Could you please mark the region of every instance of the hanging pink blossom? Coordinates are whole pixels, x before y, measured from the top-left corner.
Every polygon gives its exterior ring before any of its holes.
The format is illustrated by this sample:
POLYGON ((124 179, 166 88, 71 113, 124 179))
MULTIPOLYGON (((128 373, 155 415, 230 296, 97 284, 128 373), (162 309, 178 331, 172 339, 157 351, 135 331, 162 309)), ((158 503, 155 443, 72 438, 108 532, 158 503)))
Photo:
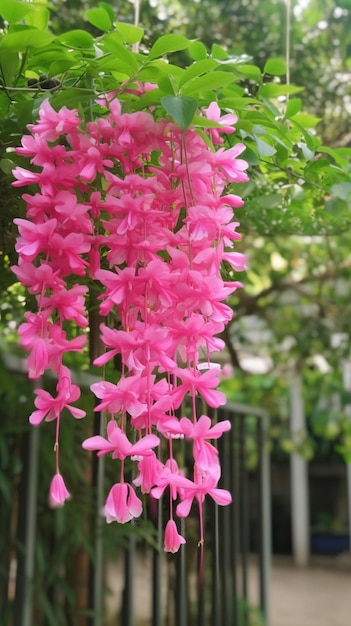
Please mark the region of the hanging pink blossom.
POLYGON ((167 523, 165 529, 164 542, 165 548, 164 548, 166 552, 176 553, 179 549, 182 544, 185 544, 185 538, 178 533, 177 527, 175 521, 171 518, 167 523))
POLYGON ((50 485, 49 494, 49 503, 51 507, 55 508, 63 506, 66 501, 71 497, 66 487, 62 476, 60 473, 56 473, 53 478, 50 485))
MULTIPOLYGON (((55 446, 56 471, 50 487, 50 505, 60 507, 69 496, 59 469, 59 434, 64 411, 79 419, 86 414, 74 404, 81 394, 65 363, 66 354, 84 349, 88 326, 86 299, 92 281, 102 286, 97 301, 102 318, 101 339, 106 349, 94 362, 95 367, 109 366, 117 356, 123 365, 113 380, 97 381, 90 387, 99 401, 95 409, 102 412, 107 423, 106 437, 97 434, 84 440, 83 447, 100 455, 110 454, 119 466, 120 480, 109 490, 104 509, 106 520, 124 523, 141 515, 143 505, 130 482, 125 481, 125 461, 135 466, 131 481, 141 492, 157 499, 169 494, 169 518, 165 530, 165 551, 176 552, 186 540, 179 534, 173 515, 187 516, 194 500, 199 508, 201 545, 203 541, 202 504, 207 495, 220 505, 230 504, 232 495, 218 486, 221 473, 217 448, 211 443, 231 427, 227 420, 214 425, 207 415, 197 415, 197 398, 214 408, 225 404, 225 395, 217 389, 222 372, 211 364, 211 352, 222 349, 225 343, 218 337, 233 314, 226 300, 242 283, 224 281, 220 272, 224 261, 231 273, 245 269, 246 258, 233 247, 240 236, 233 210, 243 205, 242 198, 228 191, 228 183, 247 182, 247 163, 239 157, 246 147, 239 142, 225 149, 223 136, 233 133, 237 118, 232 112, 222 115, 217 103, 210 104, 203 114, 220 125, 206 130, 206 141, 193 127, 183 132, 169 118, 156 117, 149 111, 125 112, 123 102, 112 94, 99 98, 101 116, 85 125, 77 113, 64 107, 56 112, 46 100, 41 106, 37 123, 28 127, 31 134, 23 137, 18 153, 36 168, 14 168, 15 186, 34 186, 35 192, 22 195, 27 207, 26 217, 14 220, 20 232, 17 241, 18 264, 12 268, 18 279, 37 300, 37 312, 27 312, 19 331, 21 344, 28 353, 29 376, 37 380, 49 368, 57 376, 56 395, 38 387, 30 422, 35 425, 56 419, 55 446), (193 462, 186 475, 174 459, 173 448, 181 438, 192 448, 193 462), (187 404, 191 409, 191 418, 174 414, 187 404), (78 335, 70 336, 73 325, 78 335)), ((154 88, 148 84, 137 86, 136 95, 154 88)))

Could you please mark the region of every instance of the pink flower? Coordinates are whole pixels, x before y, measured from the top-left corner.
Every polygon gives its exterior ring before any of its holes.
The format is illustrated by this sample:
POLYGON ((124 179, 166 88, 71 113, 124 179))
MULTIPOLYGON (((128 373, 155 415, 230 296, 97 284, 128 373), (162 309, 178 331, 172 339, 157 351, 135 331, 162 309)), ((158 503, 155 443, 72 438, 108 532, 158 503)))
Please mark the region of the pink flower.
POLYGON ((98 457, 112 452, 112 458, 124 460, 128 456, 144 457, 153 454, 152 449, 160 444, 160 440, 157 436, 150 434, 139 439, 135 444, 131 444, 124 432, 120 429, 115 420, 110 420, 107 426, 108 440, 98 435, 86 439, 82 444, 84 449, 91 450, 98 450, 98 457))
POLYGON ((247 148, 244 144, 238 143, 234 147, 227 150, 221 148, 216 152, 211 153, 213 163, 225 179, 229 182, 248 182, 248 177, 245 171, 248 167, 248 163, 244 160, 235 158, 247 148))
POLYGON ((142 413, 146 409, 146 405, 140 401, 139 395, 140 379, 138 376, 130 376, 120 379, 116 385, 107 381, 102 381, 91 385, 91 389, 96 396, 103 401, 95 407, 95 411, 106 409, 112 416, 120 411, 127 412, 132 416, 135 417, 142 413))
POLYGON ((86 316, 84 295, 88 292, 88 287, 76 284, 72 288, 68 290, 63 287, 57 287, 50 296, 41 298, 41 303, 42 307, 47 308, 51 311, 56 310, 62 320, 71 320, 75 321, 77 325, 84 328, 88 325, 88 320, 86 316))
POLYGON ((69 190, 63 190, 58 192, 55 198, 55 207, 54 205, 55 216, 62 227, 63 225, 68 232, 72 231, 91 234, 93 231, 93 226, 91 218, 89 214, 89 205, 78 203, 76 194, 69 190))
POLYGON ((220 108, 216 102, 212 102, 205 112, 207 118, 216 122, 223 127, 218 129, 213 128, 209 129, 209 133, 214 144, 221 144, 224 140, 220 137, 220 133, 232 133, 236 130, 233 126, 238 120, 237 116, 233 114, 228 114, 221 116, 220 108))
POLYGON ((173 459, 168 459, 165 464, 157 482, 157 486, 151 489, 151 494, 156 499, 160 499, 162 496, 166 488, 169 487, 170 491, 170 496, 172 500, 176 499, 182 488, 187 487, 192 487, 193 483, 183 476, 183 471, 178 466, 176 461, 173 459))
POLYGON ((217 387, 219 382, 215 371, 209 370, 203 374, 196 370, 194 371, 191 370, 178 368, 176 374, 183 382, 171 392, 175 409, 179 407, 187 393, 193 395, 200 394, 209 405, 210 406, 215 408, 226 403, 226 398, 224 393, 213 389, 215 387, 217 387))
POLYGON ((217 476, 210 474, 203 474, 199 472, 195 472, 195 482, 189 481, 184 485, 182 493, 182 501, 177 506, 176 512, 179 517, 187 517, 190 511, 194 497, 198 502, 200 506, 203 503, 205 496, 208 495, 220 506, 225 506, 230 504, 232 500, 231 494, 227 490, 218 488, 216 487, 219 477, 219 471, 217 476))
MULTIPOLYGON (((85 298, 87 281, 93 277, 101 315, 109 318, 100 326, 105 352, 94 361, 100 367, 120 354, 123 372, 117 384, 104 380, 91 386, 99 401, 97 408, 110 414, 106 436, 97 435, 84 440, 83 448, 120 460, 121 482, 112 486, 105 504, 106 520, 124 523, 141 514, 142 506, 131 484, 122 482, 125 459, 138 463, 138 474, 133 484, 157 499, 168 489, 170 505, 179 497, 178 514, 186 517, 195 498, 200 508, 207 494, 222 506, 232 501, 229 492, 216 488, 221 474, 217 449, 210 442, 231 427, 228 421, 213 425, 205 414, 197 418, 195 397, 200 395, 210 407, 224 405, 225 395, 217 389, 219 372, 211 368, 211 353, 224 347, 219 335, 232 316, 232 309, 225 301, 241 283, 222 281, 222 263, 228 263, 236 271, 244 269, 245 257, 233 249, 240 236, 232 210, 244 204, 239 196, 225 193, 229 183, 247 181, 247 163, 238 157, 246 147, 239 143, 226 150, 221 135, 233 132, 237 117, 231 113, 222 115, 218 103, 212 103, 204 113, 218 128, 208 128, 204 138, 192 127, 183 133, 172 121, 153 116, 153 109, 126 113, 115 92, 97 100, 105 109, 100 117, 84 125, 76 111, 54 110, 47 100, 41 105, 38 123, 29 126, 30 136, 25 136, 17 153, 31 161, 31 166, 14 168, 15 186, 37 185, 37 193, 22 195, 27 207, 25 219, 15 219, 19 232, 16 247, 20 259, 12 271, 37 300, 37 313, 27 313, 19 331, 23 348, 28 352, 29 377, 37 378, 50 368, 58 375, 56 394, 37 388, 34 409, 29 421, 34 425, 57 419, 55 441, 57 445, 62 411, 66 410, 78 419, 86 413, 73 405, 80 393, 63 362, 66 352, 82 351, 87 333, 75 336, 74 327, 86 328, 85 298), (188 479, 177 465, 177 437, 192 441, 194 480, 188 479), (192 418, 175 419, 174 411, 188 394, 191 400, 192 418), (165 436, 169 458, 164 465, 157 456, 161 441, 154 432, 165 436), (207 362, 208 371, 203 372, 201 361, 207 362), (113 417, 120 415, 121 428, 113 417), (130 426, 136 434, 129 440, 130 426), (211 137, 215 149, 208 148, 211 137)), ((185 540, 178 532, 171 511, 165 530, 165 551, 176 552, 185 540)), ((70 496, 58 471, 50 486, 50 503, 59 507, 70 496)), ((135 94, 145 93, 151 86, 136 85, 135 94)), ((56 469, 59 465, 59 447, 55 446, 56 469)), ((200 533, 203 540, 202 517, 200 513, 200 533)))
POLYGON ((60 473, 56 473, 51 482, 49 492, 49 502, 50 506, 54 508, 61 507, 64 505, 65 501, 71 497, 65 485, 63 478, 60 473))
POLYGON ((52 219, 40 224, 34 224, 30 221, 19 218, 15 218, 14 222, 18 227, 21 237, 17 239, 16 250, 20 256, 25 258, 25 260, 31 261, 35 259, 37 255, 41 252, 47 251, 49 247, 49 243, 53 236, 57 227, 57 219, 52 219))
POLYGON ((47 141, 55 141, 60 135, 69 134, 76 131, 81 122, 77 114, 77 110, 70 110, 63 106, 57 113, 51 106, 48 100, 45 100, 41 105, 39 114, 40 120, 37 124, 31 125, 28 127, 31 131, 31 132, 39 135, 47 141))
POLYGON ((221 437, 224 432, 230 430, 231 426, 229 420, 223 420, 212 426, 211 418, 202 414, 197 421, 193 422, 189 419, 183 416, 179 421, 175 418, 170 418, 159 425, 159 430, 167 436, 172 436, 176 435, 185 437, 193 440, 193 454, 197 469, 204 473, 211 473, 217 475, 218 471, 218 450, 207 441, 210 439, 217 439, 221 437))
POLYGON ((136 495, 132 487, 127 483, 116 483, 111 489, 107 497, 104 509, 107 523, 110 523, 116 521, 123 524, 141 515, 142 511, 142 502, 136 495))
POLYGON ((28 358, 27 363, 28 371, 28 375, 30 379, 36 379, 40 377, 45 371, 48 367, 49 361, 49 357, 48 344, 47 340, 39 337, 36 337, 34 343, 34 344, 28 358))
POLYGON ((79 419, 85 416, 85 411, 76 407, 71 406, 70 402, 76 401, 80 396, 80 390, 78 386, 71 383, 70 375, 67 368, 62 367, 62 372, 56 387, 58 394, 54 398, 48 391, 41 389, 36 389, 35 392, 37 396, 35 400, 35 406, 39 409, 31 413, 29 419, 30 423, 36 426, 40 424, 43 420, 50 421, 57 419, 65 407, 75 418, 79 419))
POLYGON ((156 485, 158 481, 163 470, 163 464, 159 461, 154 452, 149 455, 142 457, 138 464, 139 473, 137 477, 133 480, 134 485, 140 487, 142 493, 149 493, 152 487, 156 485))
POLYGON ((171 518, 167 523, 165 528, 164 541, 164 549, 166 552, 177 553, 181 545, 186 543, 185 538, 178 533, 176 523, 171 518))
POLYGON ((54 271, 49 263, 42 261, 38 267, 27 261, 23 261, 17 266, 12 266, 11 269, 22 284, 28 287, 29 294, 39 294, 46 289, 52 289, 54 290, 65 285, 64 281, 58 276, 59 271, 54 271))
POLYGON ((49 253, 53 261, 54 266, 60 269, 62 276, 73 274, 80 276, 84 276, 85 272, 85 268, 90 264, 81 256, 90 251, 91 245, 84 234, 71 232, 65 236, 63 236, 56 232, 49 240, 49 253))
POLYGON ((135 286, 136 282, 135 277, 135 268, 126 267, 125 269, 120 270, 117 268, 117 273, 106 270, 98 270, 95 274, 95 278, 101 281, 101 283, 107 287, 107 291, 102 297, 108 296, 100 308, 101 315, 106 315, 111 311, 115 304, 120 304, 124 301, 128 301, 129 294, 135 293, 135 286))
POLYGON ((177 346, 177 350, 183 362, 188 362, 189 359, 195 362, 200 347, 204 347, 208 352, 212 350, 222 350, 224 347, 224 341, 214 335, 222 331, 222 325, 215 323, 212 319, 205 321, 202 315, 198 313, 193 313, 183 320, 174 319, 169 321, 169 332, 177 346))

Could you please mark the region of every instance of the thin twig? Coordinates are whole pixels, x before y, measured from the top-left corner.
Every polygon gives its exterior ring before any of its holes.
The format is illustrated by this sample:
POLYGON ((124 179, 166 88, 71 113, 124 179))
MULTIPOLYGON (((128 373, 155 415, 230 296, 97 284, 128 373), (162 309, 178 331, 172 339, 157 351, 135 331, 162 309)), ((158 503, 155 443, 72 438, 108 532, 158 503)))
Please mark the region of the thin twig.
MULTIPOLYGON (((139 26, 140 16, 140 0, 134 0, 134 24, 137 28, 139 26)), ((137 42, 133 44, 132 51, 136 53, 138 53, 139 49, 139 42, 137 42)))

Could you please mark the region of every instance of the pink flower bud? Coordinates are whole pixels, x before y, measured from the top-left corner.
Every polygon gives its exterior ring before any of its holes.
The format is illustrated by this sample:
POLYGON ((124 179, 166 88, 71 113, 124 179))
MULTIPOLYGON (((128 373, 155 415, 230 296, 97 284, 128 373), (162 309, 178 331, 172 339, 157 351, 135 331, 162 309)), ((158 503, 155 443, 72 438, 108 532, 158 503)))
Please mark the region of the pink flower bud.
POLYGON ((56 473, 52 480, 50 485, 49 496, 49 503, 51 507, 55 508, 63 506, 64 502, 71 497, 65 485, 63 478, 60 473, 56 473))
POLYGON ((173 520, 169 520, 166 525, 164 539, 164 550, 167 552, 176 553, 179 549, 181 545, 186 543, 186 540, 178 533, 176 524, 173 520))

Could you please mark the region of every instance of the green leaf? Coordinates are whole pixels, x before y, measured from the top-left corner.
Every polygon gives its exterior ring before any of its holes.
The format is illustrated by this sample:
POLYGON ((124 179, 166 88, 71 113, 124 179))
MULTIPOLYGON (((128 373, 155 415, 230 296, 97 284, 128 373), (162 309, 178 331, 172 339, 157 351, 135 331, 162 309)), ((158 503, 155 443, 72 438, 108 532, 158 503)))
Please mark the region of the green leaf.
POLYGON ((334 196, 341 199, 349 201, 351 198, 351 183, 349 182, 344 182, 335 184, 331 187, 331 191, 334 196))
POLYGON ((204 91, 213 91, 219 90, 223 87, 234 81, 235 77, 233 73, 226 72, 222 71, 215 71, 210 73, 203 76, 197 77, 190 81, 186 83, 183 89, 182 88, 182 93, 186 95, 197 95, 204 91))
POLYGON ((191 43, 188 39, 181 35, 172 34, 168 34, 162 36, 156 40, 151 49, 149 55, 149 59, 152 60, 164 55, 174 52, 183 50, 189 47, 190 43, 191 43))
POLYGON ((295 115, 301 110, 302 102, 303 101, 299 98, 293 98, 288 101, 285 114, 285 119, 288 119, 295 115))
POLYGON ((229 56, 227 52, 222 47, 217 44, 213 44, 212 48, 211 55, 214 59, 224 60, 228 60, 229 56))
POLYGON ((113 25, 113 21, 110 16, 109 12, 101 5, 99 7, 88 9, 85 13, 87 20, 94 26, 100 30, 106 32, 110 31, 113 25))
POLYGON ((242 64, 244 65, 238 65, 235 70, 249 79, 253 80, 258 83, 262 83, 262 77, 260 69, 256 66, 247 64, 242 64))
POLYGON ((76 29, 67 32, 57 37, 57 41, 61 42, 67 46, 71 48, 80 49, 85 49, 92 48, 94 44, 94 39, 91 34, 85 31, 80 29, 76 29))
POLYGON ((241 154, 240 158, 244 159, 246 161, 252 166, 258 165, 260 162, 260 160, 252 149, 248 147, 246 147, 245 151, 241 154))
POLYGON ((268 143, 267 142, 263 140, 255 134, 253 134, 253 137, 256 144, 259 156, 264 157, 269 157, 273 156, 276 152, 276 149, 268 143))
POLYGON ((158 81, 158 85, 161 90, 165 93, 170 95, 174 95, 177 93, 178 89, 178 83, 176 79, 170 74, 166 75, 168 76, 164 76, 158 81))
POLYGON ((304 113, 299 113, 290 118, 294 121, 298 122, 304 129, 313 128, 321 121, 321 118, 317 117, 316 116, 304 113))
POLYGON ((290 85, 273 83, 269 83, 262 86, 260 90, 260 96, 263 98, 271 98, 271 97, 275 98, 283 95, 299 93, 304 90, 302 87, 298 87, 294 85, 290 85))
POLYGON ((201 115, 195 115, 193 119, 193 124, 204 128, 223 128, 222 125, 201 115))
POLYGON ((108 35, 103 38, 103 46, 106 47, 120 64, 119 66, 116 66, 116 70, 125 71, 130 77, 139 67, 138 55, 135 54, 129 50, 126 46, 121 43, 121 36, 115 32, 108 35), (121 65, 123 64, 123 70, 121 65))
POLYGON ((195 61, 199 61, 207 58, 207 51, 205 46, 202 42, 198 41, 194 41, 190 43, 189 50, 188 50, 190 55, 195 61))
POLYGON ((315 151, 310 149, 306 144, 302 142, 298 142, 297 146, 301 149, 304 159, 307 161, 309 161, 314 157, 315 151))
POLYGON ((110 18, 112 24, 114 23, 115 19, 115 13, 111 5, 105 2, 99 2, 99 5, 97 6, 104 8, 105 10, 108 14, 110 18))
POLYGON ((300 130, 305 140, 306 144, 310 150, 315 150, 315 146, 314 139, 311 135, 297 120, 297 116, 294 116, 290 121, 296 128, 300 130))
POLYGON ((0 41, 0 52, 24 52, 29 48, 39 48, 44 47, 53 41, 54 36, 47 32, 42 31, 36 28, 21 26, 5 35, 0 41))
POLYGON ((2 0, 0 11, 1 16, 10 24, 16 23, 24 18, 29 13, 35 10, 35 7, 27 2, 20 2, 16 0, 2 0))
POLYGON ((281 75, 285 75, 286 73, 286 64, 284 59, 282 58, 276 57, 278 58, 272 58, 268 59, 264 67, 264 73, 278 76, 281 75))
POLYGON ((32 121, 32 117, 33 105, 34 101, 32 97, 28 98, 28 95, 21 94, 22 97, 19 97, 18 101, 13 104, 13 109, 17 119, 19 128, 24 127, 32 121))
POLYGON ((185 131, 191 124, 199 104, 195 99, 186 97, 170 96, 166 96, 161 99, 161 103, 165 110, 170 115, 181 130, 185 131))
POLYGON ((183 85, 187 82, 194 78, 205 74, 208 75, 214 68, 218 67, 218 63, 214 60, 209 58, 210 59, 204 59, 196 62, 192 64, 184 70, 182 77, 179 83, 179 87, 183 85))
POLYGON ((241 110, 245 110, 249 105, 253 104, 262 106, 262 102, 253 98, 247 97, 234 97, 230 98, 226 97, 220 100, 220 104, 222 108, 228 108, 233 109, 236 111, 241 110))
POLYGON ((8 54, 6 55, 6 59, 4 63, 1 63, 2 73, 4 77, 6 85, 12 85, 13 80, 17 73, 19 69, 20 65, 20 56, 16 53, 8 54))
POLYGON ((137 99, 133 104, 133 110, 144 110, 150 106, 158 106, 164 93, 160 89, 156 88, 157 89, 152 89, 144 94, 143 96, 137 98, 137 99))
POLYGON ((268 209, 275 208, 281 205, 282 203, 283 198, 281 194, 274 192, 272 192, 258 197, 258 203, 261 207, 262 208, 268 209))
POLYGON ((156 84, 164 77, 168 76, 170 73, 179 81, 183 74, 184 70, 172 64, 168 63, 162 59, 158 59, 151 62, 148 62, 145 66, 141 68, 138 74, 138 79, 145 82, 150 82, 156 84))
POLYGON ((67 106, 69 108, 74 108, 79 106, 82 101, 87 101, 96 98, 96 93, 94 90, 86 89, 75 88, 71 87, 62 91, 51 99, 51 103, 57 110, 63 106, 67 106))
POLYGON ((318 146, 318 152, 325 153, 331 156, 340 167, 347 167, 351 159, 351 148, 335 148, 333 149, 327 146, 318 146))
POLYGON ((26 24, 40 29, 41 30, 45 30, 48 26, 50 15, 49 11, 45 6, 41 6, 31 13, 26 17, 26 24))
POLYGON ((123 42, 132 45, 139 42, 142 38, 144 34, 144 30, 131 24, 121 22, 117 22, 116 25, 119 34, 121 35, 123 42))
POLYGON ((4 174, 5 173, 7 175, 11 175, 15 165, 13 161, 7 158, 4 158, 0 159, 0 168, 4 174))

